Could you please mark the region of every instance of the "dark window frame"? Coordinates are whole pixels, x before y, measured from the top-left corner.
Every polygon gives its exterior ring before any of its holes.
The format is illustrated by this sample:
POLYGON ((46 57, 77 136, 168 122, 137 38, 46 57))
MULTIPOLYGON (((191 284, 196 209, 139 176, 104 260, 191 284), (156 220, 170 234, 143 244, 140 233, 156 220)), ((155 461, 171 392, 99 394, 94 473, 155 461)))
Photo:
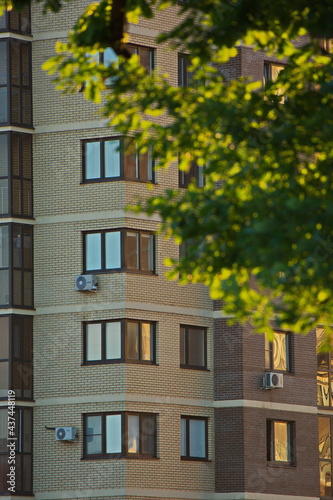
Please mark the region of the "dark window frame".
POLYGON ((274 330, 274 335, 285 335, 286 339, 286 350, 285 354, 286 364, 286 369, 279 369, 274 367, 274 354, 275 350, 274 346, 277 344, 273 341, 268 341, 265 336, 265 371, 271 371, 283 373, 293 373, 292 351, 293 353, 293 337, 292 332, 276 330, 274 330))
POLYGON ((83 365, 96 365, 105 364, 128 363, 151 365, 156 363, 156 321, 151 321, 139 320, 127 318, 121 318, 123 319, 102 320, 83 322, 83 365), (106 356, 106 325, 109 323, 121 323, 121 357, 109 359, 106 356), (87 360, 87 325, 91 324, 101 324, 101 359, 95 360, 87 360), (127 322, 139 323, 139 359, 132 359, 127 356, 127 345, 128 341, 127 336, 127 322), (143 360, 141 348, 142 342, 142 323, 148 323, 151 325, 152 341, 152 347, 153 355, 151 360, 143 360))
POLYGON ((85 274, 95 274, 121 272, 128 272, 151 275, 156 274, 156 245, 155 236, 152 231, 128 228, 114 228, 114 229, 86 231, 83 232, 83 266, 85 274), (120 232, 120 260, 121 264, 119 268, 106 268, 106 251, 105 234, 113 232, 120 232), (92 234, 101 234, 101 268, 95 269, 87 269, 86 264, 87 256, 86 249, 86 236, 92 234), (128 258, 126 254, 127 250, 126 236, 127 232, 137 233, 139 236, 139 252, 138 256, 139 264, 139 268, 132 268, 127 265, 128 258), (142 259, 141 236, 143 234, 151 236, 152 246, 152 269, 144 270, 141 266, 142 259))
POLYGON ((6 102, 7 106, 7 120, 0 122, 0 125, 14 125, 32 129, 32 71, 31 48, 31 42, 23 40, 6 38, 0 39, 0 43, 6 44, 7 64, 7 80, 6 84, 1 84, 0 88, 7 88, 6 102), (13 59, 13 53, 18 57, 18 82, 13 81, 12 69, 14 68, 13 59), (17 103, 19 108, 18 113, 19 118, 16 120, 13 115, 15 107, 13 100, 17 93, 18 99, 17 103), (28 109, 28 120, 25 119, 25 109, 28 109), (28 71, 28 76, 24 76, 24 66, 28 71), (23 54, 23 46, 27 49, 25 54, 23 54), (28 96, 27 100, 24 99, 24 95, 28 96), (18 44, 15 49, 14 44, 18 44), (25 60, 28 56, 28 61, 25 60))
POLYGON ((157 457, 157 414, 155 413, 117 411, 115 412, 100 412, 83 414, 83 427, 84 431, 83 448, 83 459, 117 458, 134 458, 149 459, 157 457), (106 450, 107 432, 106 427, 106 418, 110 415, 121 415, 121 433, 122 437, 121 442, 121 452, 117 453, 107 453, 106 450), (91 454, 87 453, 87 439, 89 436, 86 431, 87 427, 87 417, 101 417, 101 444, 102 452, 97 454, 91 454), (140 450, 138 453, 128 452, 128 444, 126 441, 128 434, 128 416, 139 416, 139 423, 140 433, 139 446, 140 450), (150 435, 152 436, 154 451, 153 453, 145 453, 142 451, 143 445, 143 439, 146 434, 145 431, 145 419, 153 419, 154 423, 154 433, 150 435))
MULTIPOLYGON (((208 417, 181 415, 181 423, 183 419, 186 423, 186 454, 184 455, 181 454, 181 460, 200 461, 208 461, 209 454, 208 445, 208 417), (205 423, 205 457, 197 457, 190 454, 190 420, 197 420, 201 421, 205 423)), ((181 437, 182 439, 182 434, 181 437)))
MULTIPOLYGON (((1 318, 8 318, 8 332, 4 332, 8 336, 8 358, 1 358, 0 363, 8 363, 8 386, 7 390, 14 390, 15 394, 16 400, 33 400, 33 325, 32 316, 9 314, 11 315, 2 315, 1 318), (28 396, 25 392, 31 393, 28 396)), ((0 395, 0 400, 8 400, 7 393, 4 397, 0 395)), ((0 331, 0 336, 4 333, 0 331)))
POLYGON ((0 224, 0 227, 8 227, 8 242, 9 246, 8 267, 2 267, 0 271, 8 271, 8 283, 9 299, 8 304, 0 304, 0 309, 10 307, 24 309, 34 309, 33 282, 34 278, 33 271, 33 226, 26 224, 11 223, 7 224, 0 224), (20 277, 20 290, 15 289, 15 275, 20 277), (25 237, 29 238, 31 244, 30 251, 25 246, 25 237), (20 239, 21 244, 18 248, 14 243, 15 236, 20 239), (16 296, 20 296, 20 301, 16 300, 16 296), (18 251, 15 256, 15 247, 18 251), (16 229, 17 233, 15 234, 16 229))
POLYGON ((204 167, 198 166, 196 162, 192 162, 190 169, 186 171, 178 169, 179 175, 179 188, 188 188, 190 184, 195 180, 197 187, 204 187, 205 184, 204 167))
POLYGON ((295 422, 281 419, 267 419, 266 424, 267 450, 267 462, 274 465, 279 466, 296 466, 295 441, 295 422), (287 424, 287 448, 288 460, 284 461, 275 459, 276 437, 274 431, 274 423, 282 423, 287 424))
MULTIPOLYGON (((15 495, 25 494, 28 495, 33 495, 32 472, 32 468, 33 446, 32 442, 33 422, 33 409, 28 407, 23 407, 15 406, 15 435, 16 439, 15 456, 15 495), (26 485, 30 483, 30 487, 24 488, 24 480, 26 485), (27 465, 27 460, 28 462, 29 472, 26 471, 27 465), (26 425, 28 428, 27 433, 25 429, 26 425)), ((10 465, 8 462, 8 449, 4 452, 0 451, 0 460, 3 461, 1 470, 6 475, 8 474, 10 465)), ((8 419, 8 408, 5 407, 0 408, 0 414, 4 413, 3 417, 6 422, 8 419)), ((5 490, 0 491, 0 494, 8 495, 8 491, 7 476, 3 483, 7 485, 5 490)))
POLYGON ((189 66, 191 65, 190 58, 189 54, 182 53, 178 53, 178 86, 181 87, 185 88, 189 86, 191 82, 193 74, 193 73, 188 70, 189 66))
POLYGON ((30 5, 26 5, 21 12, 14 9, 11 11, 5 11, 3 15, 5 19, 5 28, 0 28, 0 32, 6 32, 17 33, 28 36, 31 35, 31 16, 30 5), (17 23, 19 27, 16 30, 13 26, 14 16, 17 16, 17 23))
POLYGON ((0 136, 5 137, 7 144, 7 156, 6 160, 7 166, 7 175, 0 176, 0 181, 7 180, 7 186, 8 208, 7 212, 1 212, 0 206, 0 216, 10 216, 19 217, 25 219, 33 219, 33 183, 32 160, 32 135, 23 133, 13 132, 0 132, 0 136), (15 150, 17 166, 14 165, 14 150, 15 150), (28 201, 25 200, 25 195, 28 187, 28 201), (28 154, 24 153, 26 148, 28 148, 28 154), (30 171, 28 176, 27 174, 28 169, 30 171), (15 210, 16 205, 19 209, 15 210))
POLYGON ((207 327, 203 327, 197 326, 180 324, 180 342, 182 345, 182 329, 184 329, 184 333, 185 337, 184 341, 185 345, 184 353, 185 363, 180 363, 180 368, 199 370, 208 370, 207 365, 207 327), (190 343, 189 334, 189 329, 194 330, 199 330, 203 331, 204 339, 204 351, 203 355, 204 359, 204 365, 194 365, 190 364, 189 359, 189 341, 190 343))
MULTIPOLYGON (((333 420, 331 416, 327 415, 318 415, 318 429, 319 467, 319 473, 320 475, 325 466, 329 465, 330 471, 328 477, 329 486, 324 485, 325 492, 320 491, 320 498, 331 498, 333 495, 333 486, 332 482, 333 464, 333 459, 332 455, 333 451, 332 447, 333 443, 332 435, 333 429, 333 420), (320 420, 329 420, 329 430, 330 434, 326 436, 324 441, 321 440, 322 437, 320 431, 320 420), (325 456, 325 451, 330 450, 330 456, 325 456), (321 452, 324 452, 324 456, 322 456, 321 452)), ((320 480, 320 489, 323 487, 320 480)))
MULTIPOLYGON (((333 408, 333 394, 332 390, 333 382, 333 351, 328 351, 326 350, 323 352, 319 350, 320 347, 323 343, 323 341, 327 341, 325 330, 323 327, 318 326, 316 330, 317 359, 317 406, 324 408, 333 408), (324 339, 320 340, 320 333, 323 333, 324 339)), ((331 349, 333 346, 333 340, 331 343, 331 349)))
POLYGON ((95 138, 82 140, 81 144, 82 156, 82 183, 87 184, 101 182, 111 182, 124 180, 127 181, 149 183, 155 183, 155 164, 150 151, 149 151, 144 154, 138 152, 132 153, 125 152, 124 150, 126 138, 125 136, 110 136, 112 137, 95 138), (118 176, 109 177, 105 175, 105 143, 111 141, 120 141, 120 148, 119 152, 120 158, 120 175, 118 176), (100 162, 101 172, 100 176, 95 178, 86 178, 87 163, 86 144, 94 142, 99 143, 100 162), (138 175, 132 177, 126 174, 126 159, 132 156, 134 156, 134 160, 138 165, 138 175), (143 172, 147 169, 147 177, 146 179, 143 172), (146 161, 147 162, 146 166, 141 165, 146 161), (151 177, 149 174, 149 170, 151 170, 151 177), (148 166, 151 161, 151 167, 148 166), (147 155, 146 160, 144 157, 147 155))

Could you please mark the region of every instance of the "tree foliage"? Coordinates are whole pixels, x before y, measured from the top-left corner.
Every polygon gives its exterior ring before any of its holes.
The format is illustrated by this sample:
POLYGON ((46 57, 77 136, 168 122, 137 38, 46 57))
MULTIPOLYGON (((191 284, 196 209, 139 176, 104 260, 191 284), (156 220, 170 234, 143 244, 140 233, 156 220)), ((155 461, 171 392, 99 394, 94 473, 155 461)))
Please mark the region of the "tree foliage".
MULTIPOLYGON (((304 333, 318 324, 330 326, 333 316, 333 203, 332 178, 333 144, 332 54, 320 41, 333 35, 333 3, 329 0, 278 0, 272 3, 267 0, 187 0, 180 5, 174 0, 104 0, 92 4, 86 9, 69 35, 68 43, 58 43, 55 56, 45 64, 45 69, 54 75, 60 89, 74 92, 83 87, 87 98, 103 105, 104 113, 119 132, 133 136, 140 149, 151 147, 160 169, 178 161, 180 169, 187 170, 194 161, 205 169, 205 186, 200 188, 193 182, 187 190, 167 190, 163 196, 154 196, 154 190, 136 209, 161 214, 161 229, 178 243, 187 242, 187 254, 178 261, 168 261, 172 268, 170 276, 182 282, 205 283, 210 289, 212 298, 223 300, 223 309, 237 320, 250 319, 258 332, 271 331, 272 320, 281 327, 304 333), (178 22, 172 30, 160 34, 156 41, 169 44, 170 49, 190 53, 193 78, 189 87, 174 87, 158 69, 151 75, 146 72, 135 55, 130 57, 126 50, 126 20, 136 22, 139 16, 150 18, 160 9, 179 9, 178 22), (276 81, 266 85, 243 79, 227 81, 223 74, 223 65, 236 54, 241 43, 288 62, 276 81), (111 46, 119 56, 117 62, 108 67, 98 63, 90 54, 111 46), (113 77, 112 90, 106 89, 104 82, 107 77, 113 77), (293 43, 301 38, 303 43, 293 43)), ((62 6, 59 0, 44 0, 44 9, 56 10, 62 6)), ((9 4, 19 8, 29 0, 0 1, 0 5, 9 4)))

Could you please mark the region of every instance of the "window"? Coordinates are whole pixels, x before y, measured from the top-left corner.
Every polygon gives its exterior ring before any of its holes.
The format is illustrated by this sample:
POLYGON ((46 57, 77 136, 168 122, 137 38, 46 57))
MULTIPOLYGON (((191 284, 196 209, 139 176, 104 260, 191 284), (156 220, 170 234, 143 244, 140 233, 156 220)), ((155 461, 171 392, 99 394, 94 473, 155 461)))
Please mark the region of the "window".
POLYGON ((4 306, 11 305, 15 307, 22 307, 33 308, 32 263, 33 263, 32 250, 32 226, 15 224, 9 224, 7 225, 0 225, 0 280, 1 284, 0 291, 0 306, 4 306))
MULTIPOLYGON (((142 46, 130 44, 126 44, 126 48, 130 54, 134 55, 135 54, 139 56, 140 63, 146 70, 150 75, 154 68, 154 49, 149 47, 142 46)), ((107 48, 103 51, 92 54, 88 54, 90 58, 97 63, 109 66, 113 63, 117 61, 118 57, 112 48, 107 48)), ((103 81, 107 87, 112 87, 112 84, 114 84, 117 77, 113 75, 112 77, 107 78, 103 81)))
POLYGON ((140 64, 146 69, 148 73, 151 73, 154 68, 154 49, 147 47, 136 45, 131 44, 127 44, 126 47, 131 54, 136 54, 138 55, 140 60, 140 64))
POLYGON ((107 458, 127 457, 150 458, 156 457, 156 414, 144 413, 138 413, 121 412, 117 413, 88 414, 84 415, 84 458, 98 458, 102 457, 107 458))
POLYGON ((33 371, 32 360, 32 317, 28 316, 12 315, 7 316, 0 316, 0 399, 7 399, 8 395, 8 390, 14 390, 16 399, 32 399, 33 396, 32 391, 33 371))
POLYGON ((321 417, 320 415, 318 423, 319 451, 319 462, 320 484, 320 497, 333 497, 332 482, 332 419, 328 417, 321 417))
POLYGON ((274 339, 271 343, 265 336, 265 366, 266 370, 282 371, 286 372, 290 372, 291 370, 290 354, 291 350, 291 334, 283 332, 274 332, 274 339))
POLYGON ((293 442, 293 422, 271 420, 267 420, 267 461, 272 462, 290 464, 294 463, 293 442))
POLYGON ((178 56, 178 86, 181 87, 187 87, 191 84, 192 76, 193 78, 193 73, 189 71, 190 62, 189 55, 187 54, 179 53, 178 56))
POLYGON ((154 165, 150 151, 143 154, 136 151, 124 151, 126 144, 126 139, 119 137, 117 138, 109 138, 83 141, 82 145, 83 163, 83 181, 87 182, 124 179, 126 180, 147 182, 154 180, 154 165))
POLYGON ((155 323, 146 321, 128 320, 121 320, 84 323, 84 362, 87 364, 92 364, 111 363, 124 361, 150 364, 155 363, 155 323))
POLYGON ((191 182, 195 182, 198 187, 203 187, 205 183, 203 170, 204 172, 204 168, 203 166, 199 166, 194 162, 192 162, 190 169, 187 171, 179 170, 179 187, 183 188, 187 188, 191 182))
POLYGON ((181 459, 202 460, 207 460, 208 456, 207 443, 207 435, 208 431, 207 426, 207 418, 183 416, 181 418, 181 459))
POLYGON ((0 123, 31 127, 32 123, 31 81, 31 43, 13 39, 4 39, 0 41, 0 123))
MULTIPOLYGON (((274 82, 277 80, 280 73, 282 71, 285 69, 285 66, 283 65, 270 62, 265 62, 264 64, 263 81, 264 85, 267 85, 270 81, 274 82)), ((280 102, 283 103, 287 100, 285 96, 283 96, 283 91, 282 89, 278 89, 274 92, 277 96, 281 96, 281 98, 280 102)))
POLYGON ((24 134, 10 132, 6 133, 0 133, 0 215, 8 215, 31 218, 33 214, 32 209, 32 136, 29 134, 24 134))
POLYGON ((317 352, 317 404, 320 406, 333 406, 332 398, 333 386, 333 361, 332 352, 325 352, 323 348, 327 343, 328 340, 324 328, 316 328, 317 352))
POLYGON ((207 366, 206 340, 207 334, 207 329, 193 326, 181 325, 180 330, 180 366, 184 368, 205 369, 207 366))
POLYGON ((6 11, 0 18, 0 31, 7 31, 16 32, 24 34, 30 34, 30 6, 25 6, 22 11, 18 11, 14 9, 10 11, 6 11))
POLYGON ((154 271, 154 237, 152 233, 148 232, 129 229, 121 229, 117 230, 103 231, 84 233, 84 239, 85 257, 84 266, 85 272, 107 272, 127 270, 132 271, 138 271, 152 274, 154 271))
POLYGON ((16 406, 14 413, 14 421, 10 419, 10 426, 8 418, 10 415, 7 407, 0 408, 0 494, 8 495, 9 491, 8 476, 10 472, 10 463, 8 463, 14 451, 15 446, 15 494, 32 494, 32 408, 20 408, 16 406), (6 446, 11 443, 15 443, 12 449, 6 446), (13 437, 10 432, 14 432, 14 440, 13 437))

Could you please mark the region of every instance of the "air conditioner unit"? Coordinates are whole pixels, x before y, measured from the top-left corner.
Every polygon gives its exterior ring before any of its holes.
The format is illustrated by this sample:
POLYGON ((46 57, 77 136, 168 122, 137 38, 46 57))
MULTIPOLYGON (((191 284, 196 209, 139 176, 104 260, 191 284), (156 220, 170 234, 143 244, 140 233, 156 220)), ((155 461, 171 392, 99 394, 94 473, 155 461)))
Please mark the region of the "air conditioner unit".
POLYGON ((75 290, 80 291, 97 291, 97 279, 96 275, 80 275, 75 277, 75 290))
POLYGON ((264 374, 263 381, 263 385, 265 389, 282 388, 283 388, 283 375, 282 373, 268 372, 264 374))
POLYGON ((75 427, 57 427, 55 430, 55 437, 56 441, 75 441, 77 436, 77 428, 75 427))

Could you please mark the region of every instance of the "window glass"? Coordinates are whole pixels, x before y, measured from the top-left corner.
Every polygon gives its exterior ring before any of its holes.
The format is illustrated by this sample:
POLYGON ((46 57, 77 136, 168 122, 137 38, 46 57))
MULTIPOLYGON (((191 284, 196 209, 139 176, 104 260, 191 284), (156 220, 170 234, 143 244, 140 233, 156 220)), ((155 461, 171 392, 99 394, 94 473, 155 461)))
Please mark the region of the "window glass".
POLYGON ((143 270, 153 270, 153 235, 144 233, 141 233, 141 242, 140 240, 141 246, 141 264, 140 268, 143 270))
POLYGON ((7 397, 8 393, 9 385, 9 362, 7 361, 2 361, 4 362, 0 362, 0 397, 2 398, 7 397))
POLYGON ((205 340, 205 334, 204 330, 189 328, 188 337, 188 364, 195 366, 205 366, 205 350, 204 346, 205 340))
POLYGON ((137 415, 129 415, 128 418, 128 440, 127 444, 129 453, 139 453, 140 428, 140 423, 139 416, 137 415))
POLYGON ((180 364, 186 364, 186 359, 185 355, 186 349, 186 337, 185 333, 186 331, 184 327, 181 327, 180 330, 180 364))
POLYGON ((139 269, 139 235, 137 232, 133 232, 127 231, 126 234, 126 267, 133 269, 139 269))
POLYGON ((324 329, 320 327, 316 329, 317 351, 317 404, 320 406, 333 406, 332 397, 333 377, 332 352, 323 352, 323 347, 327 351, 327 344, 330 345, 330 339, 328 339, 324 329))
POLYGON ((91 270, 100 269, 102 264, 101 259, 101 233, 91 233, 86 235, 86 269, 91 270))
POLYGON ((22 246, 23 246, 21 234, 21 227, 14 226, 13 229, 13 266, 17 268, 21 268, 22 266, 22 246))
POLYGON ((22 84, 25 86, 29 87, 30 85, 30 70, 31 66, 30 57, 30 45, 26 44, 21 44, 22 60, 22 84))
POLYGON ((9 317, 0 317, 0 359, 8 359, 9 357, 9 317))
POLYGON ((33 291, 32 284, 33 280, 32 271, 24 271, 23 276, 24 281, 23 296, 23 305, 29 307, 33 306, 33 291))
POLYGON ((4 133, 6 134, 0 134, 0 177, 8 177, 8 134, 4 133))
POLYGON ((150 414, 140 414, 141 424, 141 441, 142 445, 141 454, 148 454, 152 456, 156 456, 156 415, 150 414))
POLYGON ((290 459, 289 455, 288 436, 288 426, 287 422, 274 422, 274 460, 279 461, 288 462, 290 459))
POLYGON ((20 124, 21 120, 21 91, 19 87, 11 87, 11 122, 18 124, 20 124))
POLYGON ((22 207, 21 203, 22 199, 21 194, 21 189, 22 187, 20 179, 13 178, 12 181, 12 210, 13 214, 18 215, 20 215, 22 211, 22 207))
POLYGON ((332 466, 331 462, 320 462, 319 472, 320 474, 320 496, 323 497, 331 497, 332 475, 332 466))
POLYGON ((5 12, 1 17, 0 15, 0 30, 5 30, 7 26, 7 21, 6 23, 7 17, 5 12))
POLYGON ((0 290, 0 305, 8 305, 9 303, 9 271, 7 270, 1 270, 0 268, 0 281, 1 285, 0 290))
POLYGON ((0 268, 7 268, 9 265, 9 227, 5 225, 6 226, 0 226, 0 268))
POLYGON ((105 265, 106 269, 115 269, 121 267, 121 235, 120 231, 109 232, 105 233, 105 261, 106 259, 105 265))
POLYGON ((121 417, 120 413, 115 415, 106 415, 106 453, 121 453, 122 449, 122 440, 121 421, 121 417))
POLYGON ((23 227, 23 265, 25 269, 32 269, 33 262, 32 249, 32 228, 30 227, 23 227))
POLYGON ((206 459, 207 457, 206 428, 207 424, 207 419, 186 417, 181 417, 181 457, 189 459, 206 459))
POLYGON ((7 94, 7 88, 5 87, 0 87, 0 123, 5 123, 9 121, 8 118, 8 113, 7 94))
POLYGON ((102 337, 101 326, 100 322, 95 324, 89 324, 85 327, 87 328, 86 333, 86 359, 89 361, 97 360, 101 359, 102 355, 102 337))
POLYGON ((290 334, 281 332, 274 332, 274 337, 273 342, 269 342, 265 336, 265 369, 271 370, 290 371, 290 354, 289 350, 290 342, 290 334))
POLYGON ((189 424, 189 432, 190 436, 189 443, 189 451, 191 457, 197 457, 204 458, 206 455, 206 437, 205 435, 206 423, 204 420, 194 419, 190 419, 189 424))
POLYGON ((21 43, 15 39, 11 39, 9 47, 10 47, 10 64, 11 80, 11 84, 14 85, 19 86, 20 84, 20 49, 21 43))
POLYGON ((197 327, 185 326, 180 326, 180 362, 181 366, 185 367, 194 368, 206 368, 206 329, 197 327))
POLYGON ((153 360, 153 348, 152 329, 152 325, 149 323, 141 323, 141 359, 149 361, 149 360, 153 360))
POLYGON ((85 179, 95 179, 100 178, 101 174, 100 153, 100 141, 96 142, 89 142, 85 143, 85 179))
POLYGON ((5 41, 1 42, 0 40, 0 85, 6 85, 8 81, 7 66, 7 44, 5 41))
POLYGON ((329 352, 323 352, 321 349, 327 340, 326 335, 324 328, 317 328, 316 330, 317 344, 317 366, 318 370, 322 369, 327 370, 329 369, 329 352))
POLYGON ((320 458, 327 459, 331 459, 331 435, 330 422, 330 418, 319 417, 318 421, 319 425, 318 424, 319 444, 319 454, 320 458))
POLYGON ((119 359, 122 357, 121 350, 121 321, 117 322, 112 322, 106 323, 106 359, 119 359))
MULTIPOLYGON (((118 57, 117 55, 112 48, 106 48, 103 53, 102 56, 103 62, 105 66, 109 66, 113 63, 117 61, 118 57)), ((113 76, 105 79, 104 82, 106 86, 110 86, 110 85, 114 84, 116 77, 113 76)))
POLYGON ((86 427, 85 431, 86 435, 86 450, 87 454, 102 454, 102 420, 101 416, 88 416, 86 420, 86 427))
POLYGON ((186 456, 187 454, 187 444, 186 446, 187 440, 187 420, 184 418, 182 418, 181 421, 181 456, 186 456))
POLYGON ((139 359, 139 324, 138 322, 134 322, 128 321, 127 324, 127 358, 135 360, 139 359))
POLYGON ((287 335, 282 333, 274 333, 273 350, 273 369, 286 371, 287 369, 288 350, 287 339, 287 335))
POLYGON ((0 408, 0 452, 5 452, 7 451, 7 447, 8 441, 7 442, 8 434, 8 411, 7 407, 3 408, 0 408))
POLYGON ((120 170, 120 150, 119 152, 120 144, 120 140, 108 140, 110 141, 105 141, 104 145, 105 149, 104 153, 105 157, 104 159, 105 165, 105 177, 109 178, 110 177, 119 177, 121 173, 120 170))

